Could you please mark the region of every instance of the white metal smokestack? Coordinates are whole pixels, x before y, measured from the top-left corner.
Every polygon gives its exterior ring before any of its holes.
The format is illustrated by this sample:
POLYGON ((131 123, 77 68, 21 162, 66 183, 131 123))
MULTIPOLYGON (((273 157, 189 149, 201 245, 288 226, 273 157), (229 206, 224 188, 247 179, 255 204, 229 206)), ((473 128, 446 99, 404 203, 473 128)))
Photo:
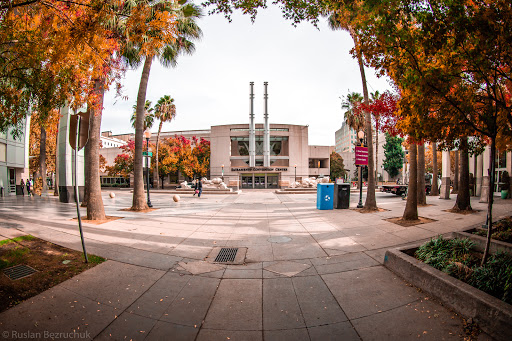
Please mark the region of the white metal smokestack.
POLYGON ((254 111, 254 91, 253 93, 254 82, 250 82, 250 114, 249 137, 249 167, 255 167, 255 132, 254 111))
POLYGON ((263 138, 264 142, 264 149, 263 153, 264 161, 264 167, 270 167, 270 131, 268 117, 268 91, 267 93, 268 82, 264 82, 264 134, 263 138))

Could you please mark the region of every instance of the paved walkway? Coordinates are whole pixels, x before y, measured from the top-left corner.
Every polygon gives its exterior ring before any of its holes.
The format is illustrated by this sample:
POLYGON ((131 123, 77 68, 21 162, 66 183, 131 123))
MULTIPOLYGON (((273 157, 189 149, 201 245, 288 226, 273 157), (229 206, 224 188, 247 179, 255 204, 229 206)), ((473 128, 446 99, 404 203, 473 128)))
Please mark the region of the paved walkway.
MULTIPOLYGON (((36 338, 44 338, 52 333, 55 339, 144 340, 410 340, 419 338, 432 340, 461 339, 462 319, 381 266, 386 248, 426 239, 441 233, 463 230, 484 220, 486 206, 473 199, 473 208, 482 211, 471 215, 459 215, 443 211, 454 206, 455 197, 449 200, 428 197, 429 206, 420 208, 419 214, 437 221, 412 227, 401 227, 383 219, 402 215, 406 202, 393 195, 378 193, 378 205, 388 211, 363 215, 353 210, 317 211, 314 194, 278 195, 268 191, 244 192, 239 195, 182 196, 180 203, 173 203, 169 194, 152 194, 152 203, 157 210, 147 213, 119 211, 131 205, 131 193, 118 191, 115 200, 103 195, 107 215, 124 218, 101 225, 84 224, 87 251, 110 260, 0 314, 0 336, 15 339, 24 333, 36 338), (242 265, 219 265, 204 261, 214 247, 247 247, 246 263, 242 265)), ((28 233, 73 249, 81 250, 77 223, 71 220, 76 215, 74 204, 61 204, 54 198, 0 197, 0 239, 28 233)), ((510 214, 511 201, 496 200, 494 216, 510 214)), ((350 206, 356 206, 358 197, 353 193, 350 206)))

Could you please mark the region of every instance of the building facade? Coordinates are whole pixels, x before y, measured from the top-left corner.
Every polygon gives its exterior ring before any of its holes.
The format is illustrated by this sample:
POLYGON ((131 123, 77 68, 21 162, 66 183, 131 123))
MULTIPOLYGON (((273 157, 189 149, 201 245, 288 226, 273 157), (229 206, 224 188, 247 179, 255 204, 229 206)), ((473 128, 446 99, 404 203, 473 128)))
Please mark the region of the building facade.
MULTIPOLYGON (((355 165, 355 144, 359 142, 357 136, 357 132, 351 128, 343 121, 341 128, 335 132, 335 150, 343 159, 345 168, 348 172, 349 177, 353 179, 356 168, 355 165)), ((394 181, 383 168, 384 157, 385 134, 379 131, 378 146, 378 150, 375 150, 376 139, 374 134, 373 138, 374 152, 377 157, 377 162, 376 173, 378 181, 394 181)), ((374 133, 375 135, 375 128, 374 133)))
POLYGON ((13 138, 10 130, 6 133, 0 133, 0 196, 21 194, 21 190, 20 181, 29 179, 29 150, 28 152, 30 129, 30 116, 24 121, 24 134, 17 138, 13 138))
POLYGON ((329 176, 330 165, 329 160, 329 152, 333 147, 313 146, 308 146, 308 127, 299 125, 275 124, 268 124, 268 134, 266 134, 265 124, 255 124, 253 138, 250 131, 250 124, 236 124, 232 125, 212 126, 210 138, 211 146, 210 172, 212 177, 222 177, 228 186, 248 189, 253 188, 278 188, 290 186, 295 180, 299 181, 307 177, 329 176), (254 142, 254 152, 251 156, 251 138, 254 142), (268 145, 268 161, 266 161, 265 152, 266 145, 268 145), (265 138, 269 139, 267 144, 265 138))

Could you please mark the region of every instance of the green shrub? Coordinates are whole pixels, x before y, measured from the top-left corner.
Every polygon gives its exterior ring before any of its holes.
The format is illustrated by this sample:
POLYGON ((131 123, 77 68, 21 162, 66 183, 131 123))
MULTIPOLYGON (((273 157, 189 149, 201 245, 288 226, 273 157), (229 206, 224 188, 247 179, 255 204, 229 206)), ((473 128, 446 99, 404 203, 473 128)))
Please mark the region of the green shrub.
POLYGON ((440 237, 434 238, 420 246, 417 250, 415 254, 418 259, 435 268, 442 271, 448 272, 448 266, 454 262, 458 262, 466 266, 469 266, 475 261, 471 254, 471 251, 475 243, 468 239, 444 239, 442 235, 440 237))
MULTIPOLYGON (((494 223, 493 224, 493 230, 491 238, 502 241, 512 243, 512 218, 508 217, 500 220, 494 223)), ((487 230, 478 230, 472 233, 483 237, 487 237, 487 230)))
POLYGON ((475 268, 473 274, 469 283, 475 287, 512 305, 512 256, 510 253, 502 252, 498 252, 495 254, 490 256, 486 264, 482 267, 475 268))
POLYGON ((474 243, 470 240, 466 239, 454 239, 448 240, 440 236, 423 244, 416 250, 415 254, 418 259, 431 266, 465 282, 483 291, 512 305, 512 254, 504 252, 499 252, 490 256, 487 262, 484 266, 479 266, 479 260, 473 252, 474 243))

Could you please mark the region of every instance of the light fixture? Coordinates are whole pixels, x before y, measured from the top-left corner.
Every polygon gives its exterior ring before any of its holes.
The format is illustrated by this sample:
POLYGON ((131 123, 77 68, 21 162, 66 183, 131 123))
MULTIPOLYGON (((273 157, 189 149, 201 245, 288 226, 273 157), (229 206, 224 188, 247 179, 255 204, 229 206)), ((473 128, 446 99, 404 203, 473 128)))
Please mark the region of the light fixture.
POLYGON ((144 138, 149 139, 151 136, 151 132, 148 128, 147 130, 145 130, 144 134, 144 138))
POLYGON ((363 140, 364 136, 364 131, 360 130, 357 134, 358 138, 361 140, 363 140))

